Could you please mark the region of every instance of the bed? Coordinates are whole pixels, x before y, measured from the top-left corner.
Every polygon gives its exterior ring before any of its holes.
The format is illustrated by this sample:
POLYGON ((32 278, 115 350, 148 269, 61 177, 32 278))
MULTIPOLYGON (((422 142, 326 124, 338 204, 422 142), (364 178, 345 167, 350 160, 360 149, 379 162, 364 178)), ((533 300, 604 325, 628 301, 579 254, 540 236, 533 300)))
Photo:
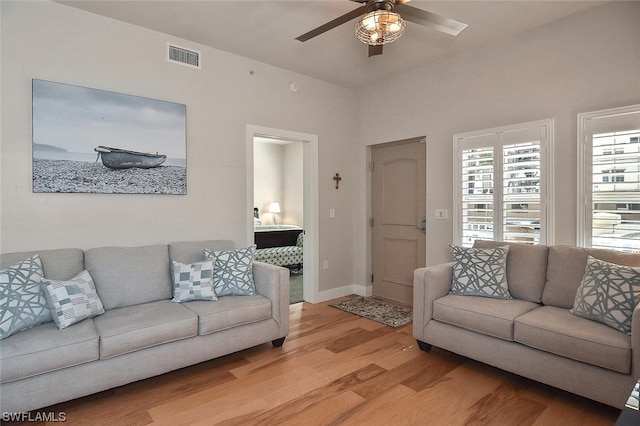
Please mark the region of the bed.
POLYGON ((295 225, 270 225, 254 224, 254 241, 257 247, 254 259, 261 262, 297 269, 301 269, 303 265, 303 254, 304 232, 303 228, 295 225))

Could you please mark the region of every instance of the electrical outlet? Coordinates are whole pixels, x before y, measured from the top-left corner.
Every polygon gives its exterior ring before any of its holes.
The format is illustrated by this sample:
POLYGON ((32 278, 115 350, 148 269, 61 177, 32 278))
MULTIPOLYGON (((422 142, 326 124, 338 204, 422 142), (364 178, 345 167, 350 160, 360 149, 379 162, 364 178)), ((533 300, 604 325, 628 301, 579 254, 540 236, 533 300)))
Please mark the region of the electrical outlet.
POLYGON ((448 210, 444 209, 437 209, 436 208, 434 218, 440 220, 444 220, 448 219, 448 210))
POLYGON ((335 210, 334 208, 330 208, 329 211, 329 218, 333 219, 334 217, 335 219, 335 210))
POLYGON ((328 260, 324 260, 323 263, 323 269, 327 269, 329 268, 329 264, 328 260))

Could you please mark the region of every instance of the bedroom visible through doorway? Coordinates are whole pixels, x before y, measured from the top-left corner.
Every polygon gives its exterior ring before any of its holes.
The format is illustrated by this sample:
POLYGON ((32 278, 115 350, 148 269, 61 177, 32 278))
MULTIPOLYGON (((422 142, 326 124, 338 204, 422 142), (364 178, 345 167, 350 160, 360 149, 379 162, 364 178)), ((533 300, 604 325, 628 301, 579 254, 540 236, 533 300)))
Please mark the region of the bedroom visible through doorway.
POLYGON ((318 222, 315 212, 317 208, 317 136, 253 126, 248 126, 247 138, 248 146, 248 193, 247 201, 251 219, 248 238, 249 242, 257 245, 255 260, 288 268, 290 272, 290 302, 295 303, 303 301, 313 302, 317 297, 317 273, 314 262, 317 245, 316 239, 318 222))
POLYGON ((303 236, 299 235, 304 232, 303 143, 290 140, 265 136, 254 136, 254 224, 255 240, 257 247, 256 260, 290 268, 290 303, 303 302, 303 293, 302 289, 304 272, 303 261, 303 236))

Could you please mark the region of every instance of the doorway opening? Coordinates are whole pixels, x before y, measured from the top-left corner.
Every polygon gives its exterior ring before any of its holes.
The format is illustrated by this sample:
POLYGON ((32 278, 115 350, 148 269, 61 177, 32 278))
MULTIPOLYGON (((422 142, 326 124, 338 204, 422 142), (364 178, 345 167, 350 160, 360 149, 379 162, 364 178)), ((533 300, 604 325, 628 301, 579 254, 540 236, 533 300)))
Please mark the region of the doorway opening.
POLYGON ((290 280, 293 285, 291 302, 304 301, 312 303, 318 298, 318 274, 316 262, 318 226, 317 209, 318 202, 317 175, 317 135, 307 134, 258 126, 247 125, 247 239, 248 245, 260 241, 259 246, 269 247, 273 244, 290 244, 279 242, 293 238, 291 244, 299 244, 303 247, 302 261, 299 265, 297 258, 292 266, 283 264, 290 262, 274 259, 270 263, 286 266, 291 270, 290 280))

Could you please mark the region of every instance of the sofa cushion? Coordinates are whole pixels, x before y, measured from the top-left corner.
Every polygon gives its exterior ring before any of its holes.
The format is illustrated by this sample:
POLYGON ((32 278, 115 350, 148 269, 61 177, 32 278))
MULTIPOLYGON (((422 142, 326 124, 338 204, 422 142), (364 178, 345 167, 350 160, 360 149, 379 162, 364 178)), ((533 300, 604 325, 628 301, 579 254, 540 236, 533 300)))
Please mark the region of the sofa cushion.
POLYGON ((195 301, 184 303, 183 306, 187 307, 198 315, 198 334, 203 335, 245 324, 251 323, 271 318, 272 316, 270 300, 260 295, 252 296, 230 296, 220 297, 217 302, 213 302, 195 301))
POLYGON ((51 320, 52 319, 41 283, 42 277, 42 266, 38 254, 1 270, 0 271, 0 339, 4 339, 17 332, 51 320))
POLYGON ((86 268, 93 278, 98 294, 106 310, 135 305, 161 300, 169 300, 172 296, 172 287, 170 265, 167 245, 153 245, 141 247, 107 247, 88 249, 85 253, 85 262, 86 268))
POLYGON ((589 255, 584 276, 581 284, 577 291, 574 305, 570 312, 575 315, 600 322, 625 333, 631 334, 631 322, 634 309, 640 299, 640 267, 622 266, 593 258, 589 255))
POLYGON ((193 300, 203 300, 214 301, 218 300, 214 291, 213 284, 213 267, 214 261, 210 259, 200 262, 196 262, 189 264, 185 264, 173 261, 172 266, 173 290, 173 302, 183 302, 193 300))
MULTIPOLYGON (((539 303, 542 301, 542 296, 546 280, 547 263, 549 247, 545 245, 532 245, 516 243, 509 243, 509 252, 507 256, 507 278, 510 295, 514 298, 539 303)), ((473 246, 479 248, 493 248, 504 246, 505 242, 496 241, 476 240, 473 246)))
POLYGON ((234 249, 234 243, 229 240, 204 240, 200 241, 188 241, 174 242, 169 245, 169 252, 170 260, 188 264, 205 260, 203 249, 207 249, 211 251, 215 251, 230 250, 234 249))
POLYGON ((450 245, 453 258, 453 269, 452 282, 450 294, 470 295, 506 299, 510 299, 506 271, 506 258, 509 250, 508 246, 487 249, 459 247, 450 245))
POLYGON ((523 314, 539 307, 539 305, 531 302, 514 299, 508 300, 482 297, 451 295, 446 296, 433 301, 433 319, 480 333, 510 341, 513 341, 513 327, 514 319, 523 314))
POLYGON ((542 301, 545 305, 549 305, 569 309, 573 307, 577 290, 581 283, 584 275, 587 259, 590 254, 595 258, 620 265, 631 266, 640 266, 640 254, 633 254, 603 249, 584 248, 561 245, 557 245, 549 247, 549 254, 547 272, 547 281, 544 289, 542 301))
POLYGON ((0 256, 0 267, 4 268, 8 266, 38 254, 42 264, 43 276, 48 279, 67 280, 73 277, 79 273, 84 269, 84 252, 80 249, 70 248, 68 249, 57 249, 9 253, 5 253, 0 256))
POLYGON ((101 301, 98 296, 92 279, 89 273, 85 270, 70 280, 65 281, 57 280, 44 280, 42 283, 44 287, 46 298, 48 304, 54 321, 59 329, 63 329, 83 320, 89 318, 102 314, 105 312, 101 301))
POLYGON ((631 338, 626 334, 605 325, 573 315, 566 309, 550 306, 545 306, 522 315, 515 320, 514 337, 515 341, 531 347, 568 358, 626 374, 630 374, 631 354, 631 338))
POLYGON ((100 336, 100 358, 104 359, 128 353, 141 349, 195 336, 198 331, 198 322, 196 313, 180 305, 167 300, 109 310, 103 315, 93 319, 100 336))
MULTIPOLYGON (((2 349, 0 353, 0 378, 2 383, 13 381, 93 361, 99 359, 99 337, 92 320, 87 320, 60 331, 53 322, 48 322, 14 335, 2 341, 2 349)), ((86 377, 75 377, 68 380, 86 380, 86 377)))
POLYGON ((256 244, 245 248, 233 250, 215 251, 208 249, 203 250, 206 257, 215 260, 213 281, 215 291, 217 296, 238 295, 242 296, 256 294, 255 284, 253 278, 253 258, 256 248, 256 244))

